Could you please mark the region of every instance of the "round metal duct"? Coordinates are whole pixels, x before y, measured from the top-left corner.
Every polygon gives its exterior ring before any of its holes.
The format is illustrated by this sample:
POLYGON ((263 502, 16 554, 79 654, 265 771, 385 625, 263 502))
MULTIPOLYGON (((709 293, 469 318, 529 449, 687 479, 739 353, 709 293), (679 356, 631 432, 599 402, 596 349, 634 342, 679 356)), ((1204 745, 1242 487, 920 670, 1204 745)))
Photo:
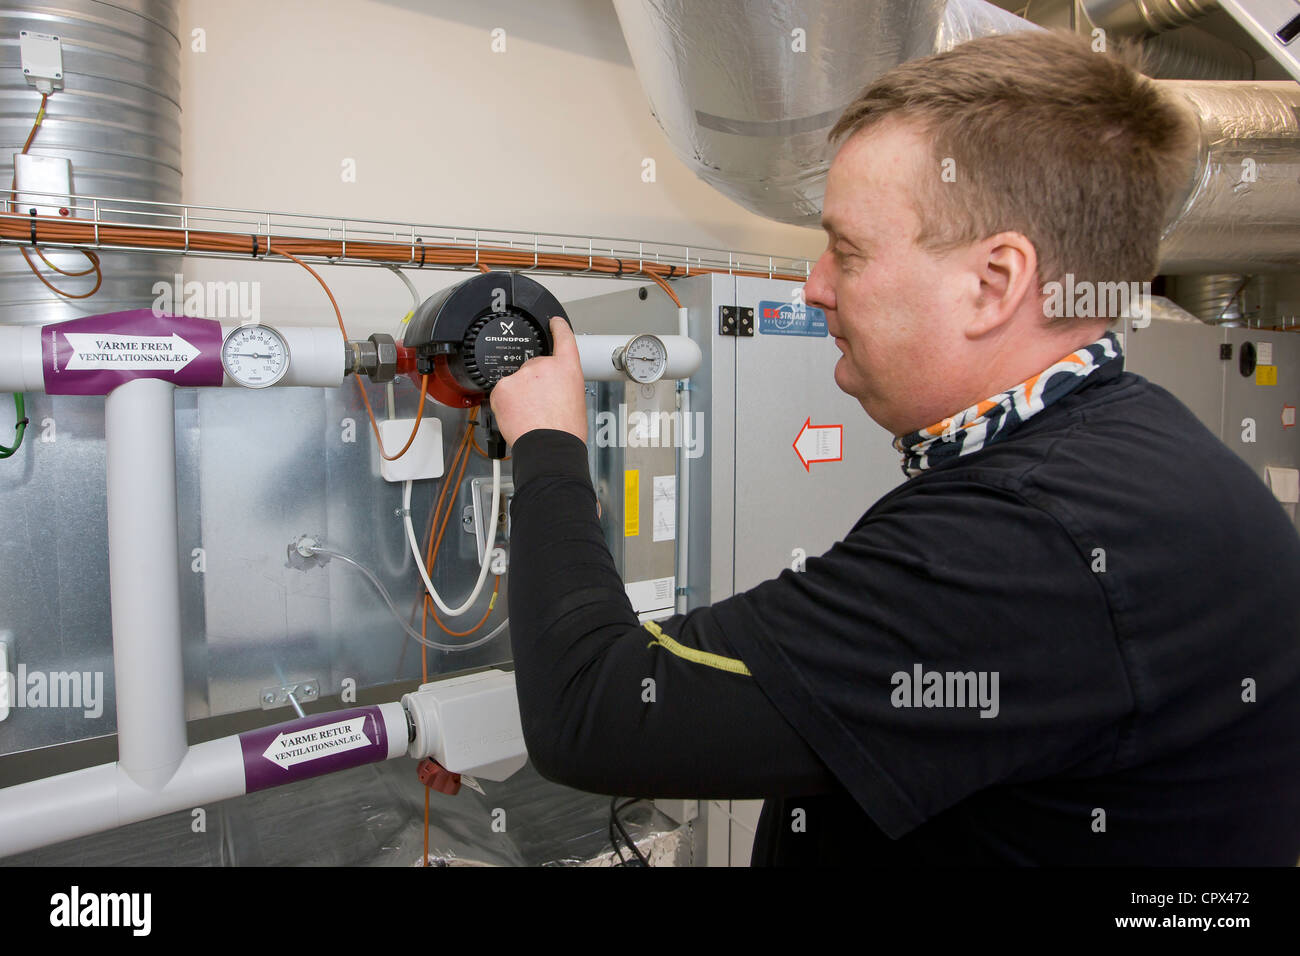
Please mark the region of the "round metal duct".
POLYGON ((1203 133, 1200 153, 1185 194, 1176 204, 1177 210, 1166 226, 1160 252, 1162 273, 1181 275, 1272 272, 1294 273, 1300 266, 1300 149, 1300 87, 1291 82, 1205 82, 1161 80, 1159 85, 1184 97, 1198 118, 1203 133))
POLYGON ((777 221, 817 227, 832 150, 825 138, 843 111, 872 80, 905 60, 945 50, 974 37, 1033 28, 1031 24, 982 0, 884 0, 880 2, 834 4, 811 0, 756 3, 745 0, 613 0, 638 75, 653 112, 678 157, 702 179, 750 211, 777 221))
POLYGON ((1174 281, 1172 296, 1177 303, 1202 321, 1209 324, 1239 324, 1243 317, 1243 289, 1247 281, 1245 276, 1233 274, 1212 274, 1199 276, 1178 276, 1174 281))
MULTIPOLYGON (((62 43, 65 86, 50 97, 45 117, 29 153, 64 158, 72 162, 72 189, 76 194, 175 203, 181 201, 180 53, 178 0, 62 0, 58 2, 0 3, 0 174, 8 190, 13 174, 13 154, 20 152, 38 111, 41 97, 22 74, 19 38, 21 30, 57 35, 62 43)), ((179 271, 179 258, 117 252, 100 253, 105 281, 97 294, 86 300, 67 300, 54 295, 31 272, 16 248, 0 246, 0 324, 47 323, 89 314, 149 306, 153 299, 152 284, 179 271)), ((46 257, 64 269, 80 270, 88 264, 79 253, 49 250, 46 257)), ((70 279, 45 270, 52 282, 69 291, 87 291, 93 283, 85 279, 70 279)), ((76 215, 89 218, 90 209, 78 209, 76 215)), ((175 222, 159 219, 150 224, 167 226, 175 222)))

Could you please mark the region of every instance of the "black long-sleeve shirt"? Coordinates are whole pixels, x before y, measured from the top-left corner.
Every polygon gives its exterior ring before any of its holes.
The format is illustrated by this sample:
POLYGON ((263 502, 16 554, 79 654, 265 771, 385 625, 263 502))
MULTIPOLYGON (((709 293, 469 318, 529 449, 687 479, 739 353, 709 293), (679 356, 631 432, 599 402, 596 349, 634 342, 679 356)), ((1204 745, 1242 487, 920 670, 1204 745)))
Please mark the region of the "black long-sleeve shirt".
POLYGON ((583 441, 559 431, 530 431, 515 444, 510 614, 521 717, 531 758, 542 775, 583 790, 657 797, 767 799, 755 847, 754 863, 944 863, 1296 864, 1300 839, 1300 537, 1261 480, 1169 393, 1112 362, 1001 441, 911 479, 879 500, 827 554, 744 593, 652 626, 640 626, 601 534, 583 441))

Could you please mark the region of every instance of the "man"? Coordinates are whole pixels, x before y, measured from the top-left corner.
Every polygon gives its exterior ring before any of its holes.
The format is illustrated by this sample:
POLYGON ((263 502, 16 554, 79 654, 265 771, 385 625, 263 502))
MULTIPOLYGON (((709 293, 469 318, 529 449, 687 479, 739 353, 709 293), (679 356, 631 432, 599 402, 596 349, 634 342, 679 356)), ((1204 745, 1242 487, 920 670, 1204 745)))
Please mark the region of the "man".
POLYGON ((1070 274, 1076 284, 1150 279, 1166 210, 1189 174, 1195 132, 1186 115, 1127 65, 1069 36, 1029 33, 974 41, 883 75, 846 112, 831 136, 845 139, 829 173, 823 212, 829 243, 806 284, 806 302, 823 308, 840 351, 834 381, 895 436, 909 480, 876 503, 824 557, 718 604, 641 628, 602 539, 588 474, 582 377, 572 336, 557 319, 555 356, 533 360, 495 389, 491 402, 514 453, 513 553, 510 606, 519 698, 529 752, 542 775, 582 789, 650 797, 766 797, 754 863, 1294 864, 1300 854, 1300 538, 1260 479, 1166 391, 1127 371, 1109 316, 1057 319, 1044 314, 1047 284, 1070 274), (655 679, 654 701, 642 700, 644 679, 655 679))

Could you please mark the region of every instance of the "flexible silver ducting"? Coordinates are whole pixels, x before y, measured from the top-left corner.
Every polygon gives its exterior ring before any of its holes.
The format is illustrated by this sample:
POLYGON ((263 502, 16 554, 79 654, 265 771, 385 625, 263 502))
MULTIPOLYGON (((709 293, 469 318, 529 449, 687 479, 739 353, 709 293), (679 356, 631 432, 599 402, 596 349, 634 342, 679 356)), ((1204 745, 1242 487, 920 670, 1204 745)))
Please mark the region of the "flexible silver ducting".
POLYGON ((1190 81, 1160 81, 1165 88, 1182 96, 1194 108, 1202 128, 1201 148, 1190 183, 1167 227, 1161 249, 1161 273, 1176 274, 1293 271, 1300 267, 1300 86, 1287 81, 1214 83, 1190 81))
POLYGON ((1255 78, 1255 63, 1247 52, 1195 27, 1147 37, 1142 43, 1146 55, 1145 72, 1154 78, 1212 80, 1250 80, 1255 78))
MULTIPOLYGON (((845 106, 874 78, 900 62, 944 50, 971 38, 1036 27, 981 0, 825 4, 802 0, 757 4, 744 0, 614 0, 635 66, 654 112, 678 156, 702 178, 749 210, 778 221, 817 225, 830 155, 825 135, 845 106)), ((1203 143, 1187 189, 1176 205, 1162 247, 1162 271, 1173 273, 1246 273, 1300 268, 1300 88, 1293 83, 1160 81, 1189 102, 1203 127, 1203 143)), ((1253 66, 1234 48, 1213 37, 1172 34, 1156 43, 1156 55, 1166 71, 1222 77, 1248 75, 1253 66)), ((1143 20, 1161 28, 1196 19, 1209 8, 1205 3, 1142 3, 1143 20)))
POLYGON ((652 110, 678 157, 703 179, 746 208, 770 219, 804 225, 817 225, 831 152, 825 137, 845 107, 876 77, 903 61, 941 51, 973 37, 1032 27, 1028 22, 980 0, 923 0, 916 2, 823 3, 806 0, 773 3, 744 0, 615 0, 615 7, 638 74, 652 110))
POLYGON ((1220 8, 1217 0, 1081 0, 1081 6, 1092 23, 1110 32, 1121 35, 1140 35, 1148 33, 1159 33, 1194 23, 1220 8))

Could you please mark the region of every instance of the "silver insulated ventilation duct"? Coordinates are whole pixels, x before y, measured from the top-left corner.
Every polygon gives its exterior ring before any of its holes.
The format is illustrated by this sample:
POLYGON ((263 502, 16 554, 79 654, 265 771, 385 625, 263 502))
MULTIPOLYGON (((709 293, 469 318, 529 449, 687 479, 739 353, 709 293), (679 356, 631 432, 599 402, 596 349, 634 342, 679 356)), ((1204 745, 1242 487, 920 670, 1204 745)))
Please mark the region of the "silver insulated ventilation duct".
POLYGON ((1202 132, 1200 149, 1188 190, 1166 228, 1160 251, 1160 271, 1167 274, 1293 272, 1300 268, 1300 86, 1292 82, 1236 82, 1160 81, 1161 86, 1184 97, 1196 114, 1202 132))
POLYGON ((974 37, 1031 28, 1032 24, 981 0, 886 0, 882 2, 823 3, 810 0, 759 3, 748 0, 615 0, 615 7, 634 64, 653 112, 679 158, 707 182, 746 208, 770 219, 800 225, 817 226, 831 152, 825 137, 842 112, 872 80, 903 61, 940 52, 974 37))
MULTIPOLYGON (((40 105, 40 94, 26 81, 21 67, 20 30, 59 36, 62 47, 65 86, 50 97, 46 114, 29 152, 34 155, 71 160, 73 192, 80 195, 176 203, 181 199, 180 62, 178 0, 61 0, 57 2, 0 3, 0 173, 7 191, 13 176, 13 154, 20 152, 40 105)), ((15 247, 0 247, 0 324, 44 323, 151 304, 153 283, 178 271, 179 258, 122 252, 102 252, 103 287, 90 299, 68 300, 51 293, 30 271, 15 247)), ((80 270, 88 265, 80 253, 45 249, 48 258, 63 269, 80 270)), ((88 291, 94 281, 60 276, 36 260, 52 283, 69 291, 88 291)), ((87 205, 74 211, 78 217, 90 218, 93 210, 87 205)), ((174 225, 173 221, 144 222, 137 216, 130 221, 147 225, 174 225)))
MULTIPOLYGON (((972 38, 1039 27, 979 0, 916 3, 880 0, 833 4, 802 0, 757 3, 744 0, 615 0, 615 6, 636 68, 653 111, 677 155, 704 180, 746 208, 770 219, 801 225, 818 226, 830 151, 825 137, 845 107, 875 78, 903 61, 943 51, 972 38)), ((1300 87, 1290 82, 1193 82, 1161 80, 1161 84, 1188 101, 1203 131, 1199 156, 1162 239, 1161 271, 1169 274, 1292 271, 1300 268, 1300 87)), ((1209 75, 1230 75, 1241 71, 1231 64, 1196 69, 1209 75)), ((1183 7, 1172 2, 1158 5, 1162 23, 1183 7)))

